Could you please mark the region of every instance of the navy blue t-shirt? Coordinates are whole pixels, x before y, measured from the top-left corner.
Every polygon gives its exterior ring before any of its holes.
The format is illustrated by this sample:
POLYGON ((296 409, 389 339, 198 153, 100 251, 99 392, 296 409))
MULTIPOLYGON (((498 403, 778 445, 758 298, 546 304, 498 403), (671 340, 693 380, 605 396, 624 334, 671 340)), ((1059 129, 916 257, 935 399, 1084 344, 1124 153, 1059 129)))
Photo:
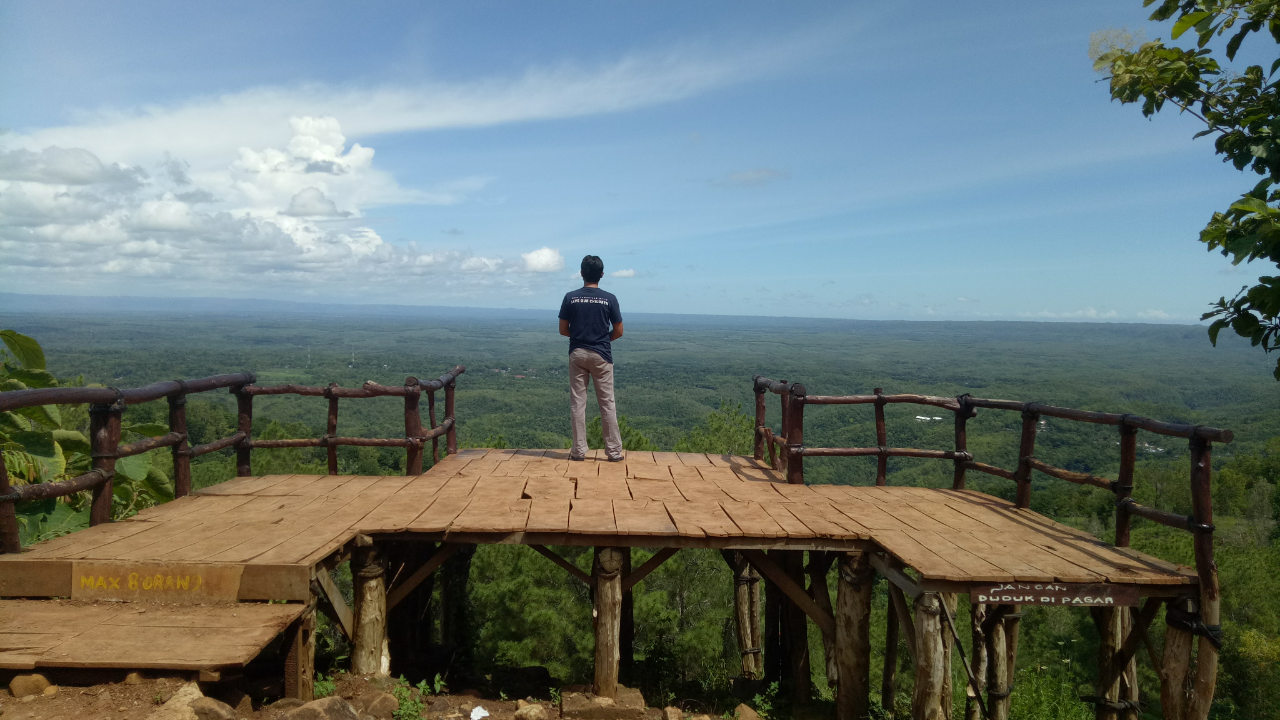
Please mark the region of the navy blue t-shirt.
POLYGON ((607 363, 612 363, 610 336, 614 325, 622 323, 618 300, 613 294, 598 288, 584 287, 565 294, 559 314, 559 319, 569 321, 570 343, 570 352, 579 348, 584 348, 597 352, 607 363))

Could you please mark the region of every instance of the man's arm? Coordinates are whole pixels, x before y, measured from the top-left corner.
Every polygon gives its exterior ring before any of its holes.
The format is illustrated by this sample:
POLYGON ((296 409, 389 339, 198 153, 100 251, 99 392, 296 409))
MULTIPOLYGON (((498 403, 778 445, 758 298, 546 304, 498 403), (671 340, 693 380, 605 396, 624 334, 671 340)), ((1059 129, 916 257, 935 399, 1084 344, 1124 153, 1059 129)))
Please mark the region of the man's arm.
POLYGON ((570 337, 569 324, 569 320, 560 319, 559 322, 559 333, 561 336, 570 337))
MULTIPOLYGON (((610 336, 611 341, 616 340, 623 336, 623 324, 620 322, 614 325, 610 336)), ((562 334, 567 334, 567 323, 562 322, 562 334)))

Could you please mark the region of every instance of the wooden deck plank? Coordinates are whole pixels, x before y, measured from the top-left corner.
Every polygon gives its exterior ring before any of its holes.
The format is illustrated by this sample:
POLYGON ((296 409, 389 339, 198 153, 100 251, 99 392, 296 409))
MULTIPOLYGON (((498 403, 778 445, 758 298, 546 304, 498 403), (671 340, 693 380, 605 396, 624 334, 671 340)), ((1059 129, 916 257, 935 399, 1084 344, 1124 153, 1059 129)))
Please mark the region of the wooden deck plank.
POLYGON ((532 532, 560 533, 569 531, 569 514, 572 495, 551 497, 536 497, 532 500, 524 532, 532 532))
POLYGON ((775 538, 787 537, 787 533, 778 523, 763 507, 760 503, 756 502, 734 500, 721 503, 722 508, 744 535, 750 537, 775 538))
POLYGON ((787 537, 794 538, 813 538, 817 535, 811 530, 804 523, 794 516, 790 509, 793 503, 785 502, 772 502, 768 503, 761 503, 761 507, 784 531, 787 537))
POLYGON ((471 501, 470 496, 460 495, 441 495, 437 496, 436 500, 416 518, 408 524, 407 530, 421 532, 442 532, 447 530, 456 517, 463 512, 471 501))
POLYGON ((718 502, 665 502, 664 503, 681 536, 698 537, 702 536, 713 537, 733 537, 740 536, 744 533, 725 512, 718 502))
POLYGON ((611 498, 575 498, 571 503, 569 518, 569 530, 575 533, 598 534, 616 534, 617 530, 611 498))
POLYGON ((630 500, 616 499, 613 502, 615 522, 619 533, 628 535, 647 536, 674 536, 678 531, 668 514, 663 502, 657 500, 643 499, 630 500))
POLYGON ((712 467, 712 464, 705 453, 676 453, 679 459, 685 466, 696 467, 712 467))
POLYGON ((257 476, 237 477, 218 484, 194 490, 192 494, 210 496, 252 494, 269 488, 294 476, 292 475, 266 475, 264 476, 257 476))
POLYGON ((637 500, 678 501, 684 501, 684 496, 672 480, 654 480, 631 478, 626 481, 632 497, 637 500))
POLYGON ((528 480, 523 493, 531 499, 553 498, 562 499, 566 501, 575 497, 576 483, 572 478, 564 477, 557 478, 549 477, 533 477, 528 480))
POLYGON ((626 480, 608 480, 597 478, 580 478, 577 483, 575 498, 589 500, 628 500, 632 499, 626 480))
POLYGON ((448 533, 472 533, 513 532, 525 530, 530 508, 531 501, 518 499, 489 502, 476 499, 451 523, 448 533))

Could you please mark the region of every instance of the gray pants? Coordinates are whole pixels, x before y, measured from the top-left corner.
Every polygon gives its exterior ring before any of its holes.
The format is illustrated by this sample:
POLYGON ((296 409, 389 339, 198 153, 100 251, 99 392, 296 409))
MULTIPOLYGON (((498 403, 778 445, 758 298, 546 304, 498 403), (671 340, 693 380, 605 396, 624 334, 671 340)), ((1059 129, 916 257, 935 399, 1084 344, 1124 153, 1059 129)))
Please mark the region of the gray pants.
POLYGON ((613 384, 613 364, 607 362, 596 352, 579 347, 570 353, 569 364, 571 423, 573 444, 571 452, 574 457, 584 457, 589 450, 586 435, 586 400, 588 378, 592 379, 601 416, 603 435, 608 457, 621 457, 623 447, 617 420, 613 384))

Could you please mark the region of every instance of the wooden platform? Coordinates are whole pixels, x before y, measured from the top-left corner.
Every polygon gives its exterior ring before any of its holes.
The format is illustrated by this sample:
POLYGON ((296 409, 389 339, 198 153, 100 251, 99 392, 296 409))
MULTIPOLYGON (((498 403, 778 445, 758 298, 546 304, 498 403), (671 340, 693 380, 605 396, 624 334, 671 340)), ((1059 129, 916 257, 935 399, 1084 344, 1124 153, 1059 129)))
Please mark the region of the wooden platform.
POLYGON ((21 670, 57 667, 195 670, 244 666, 302 613, 303 604, 246 603, 217 606, 182 606, 133 603, 96 603, 61 600, 0 600, 0 670, 21 670))
MULTIPOLYGON (((1007 583, 1106 583, 1136 586, 1141 595, 1176 595, 1197 582, 1193 570, 1101 542, 1087 534, 979 492, 897 487, 795 486, 751 458, 663 452, 628 452, 625 462, 569 461, 566 451, 518 450, 464 450, 418 477, 276 476, 238 478, 145 511, 127 521, 91 528, 41 544, 18 556, 0 556, 0 596, 107 597, 84 586, 86 573, 135 572, 145 577, 172 572, 203 572, 210 600, 307 599, 312 568, 360 533, 453 542, 833 550, 882 549, 919 573, 922 588, 967 591, 968 586, 1007 583)), ((160 587, 125 598, 175 600, 185 591, 160 587)))

